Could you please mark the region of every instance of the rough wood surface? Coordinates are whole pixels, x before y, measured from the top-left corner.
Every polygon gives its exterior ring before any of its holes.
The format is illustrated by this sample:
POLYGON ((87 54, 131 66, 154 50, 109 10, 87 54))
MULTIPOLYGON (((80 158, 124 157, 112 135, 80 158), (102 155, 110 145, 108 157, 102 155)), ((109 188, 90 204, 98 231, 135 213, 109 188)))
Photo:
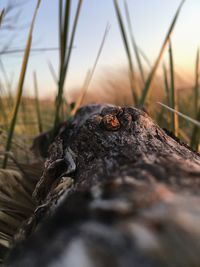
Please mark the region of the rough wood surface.
POLYGON ((19 233, 26 237, 24 241, 16 245, 9 256, 7 266, 58 266, 81 267, 100 266, 146 267, 157 266, 186 267, 200 266, 200 155, 174 138, 167 132, 158 127, 146 113, 137 109, 97 105, 92 105, 81 108, 73 119, 61 128, 60 133, 51 147, 43 175, 36 188, 34 194, 39 206, 30 220, 25 225, 19 233))

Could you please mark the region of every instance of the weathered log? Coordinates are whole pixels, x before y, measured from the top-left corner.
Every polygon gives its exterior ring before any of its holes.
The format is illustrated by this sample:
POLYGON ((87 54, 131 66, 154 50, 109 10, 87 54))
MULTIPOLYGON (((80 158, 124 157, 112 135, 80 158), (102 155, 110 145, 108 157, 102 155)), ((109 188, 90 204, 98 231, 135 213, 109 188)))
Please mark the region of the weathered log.
POLYGON ((80 109, 72 121, 64 125, 55 141, 51 146, 42 177, 35 189, 34 195, 39 205, 35 213, 20 231, 18 237, 24 236, 25 240, 15 245, 7 260, 7 266, 24 267, 47 266, 88 267, 93 266, 154 267, 158 266, 189 267, 200 267, 200 155, 162 129, 144 112, 137 109, 97 105, 90 105, 80 109))

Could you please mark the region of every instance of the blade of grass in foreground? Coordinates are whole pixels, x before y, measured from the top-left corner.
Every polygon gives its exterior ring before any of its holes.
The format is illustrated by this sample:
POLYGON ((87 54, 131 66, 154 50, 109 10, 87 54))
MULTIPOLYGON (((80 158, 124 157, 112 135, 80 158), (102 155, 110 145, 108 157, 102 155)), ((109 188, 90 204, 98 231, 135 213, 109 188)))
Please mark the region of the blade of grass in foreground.
MULTIPOLYGON (((69 35, 70 16, 71 8, 71 0, 64 0, 64 11, 63 8, 63 0, 59 0, 59 50, 60 58, 59 75, 59 79, 57 79, 58 83, 58 92, 60 89, 60 82, 62 78, 64 69, 64 66, 68 50, 67 52, 67 50, 69 35)), ((63 95, 60 103, 59 112, 59 116, 58 120, 61 121, 64 119, 63 112, 64 108, 63 103, 63 95)), ((56 99, 56 104, 58 100, 58 96, 56 99)), ((49 70, 53 70, 52 68, 49 70)))
POLYGON ((69 44, 69 48, 66 55, 66 59, 63 66, 59 80, 58 87, 58 92, 56 102, 56 106, 54 122, 54 132, 55 132, 57 127, 60 122, 60 113, 63 100, 63 93, 64 85, 67 74, 69 64, 71 56, 71 53, 75 36, 76 31, 79 17, 83 0, 79 0, 73 24, 71 36, 69 44))
POLYGON ((164 80, 165 92, 167 101, 167 105, 170 106, 170 100, 169 87, 167 73, 166 65, 164 63, 163 65, 163 72, 164 80))
MULTIPOLYGON (((48 66, 53 79, 56 85, 57 83, 58 85, 58 80, 55 69, 54 68, 51 62, 49 60, 48 62, 48 66)), ((63 98, 61 106, 62 106, 61 111, 62 115, 61 113, 62 120, 65 120, 65 112, 64 105, 68 106, 67 105, 67 103, 63 95, 63 98)))
MULTIPOLYGON (((163 71, 164 85, 165 93, 165 97, 164 97, 166 100, 167 105, 170 106, 170 102, 169 87, 168 79, 167 70, 165 63, 163 63, 163 71)), ((164 115, 164 108, 162 107, 161 111, 158 115, 158 119, 157 120, 159 124, 160 125, 163 119, 164 115)), ((168 119, 167 121, 167 126, 168 124, 168 119)))
POLYGON ((42 133, 43 131, 42 119, 41 118, 40 106, 38 94, 38 89, 37 76, 35 71, 34 70, 33 77, 34 82, 35 96, 35 105, 37 118, 38 126, 39 133, 42 133))
MULTIPOLYGON (((0 55, 16 54, 19 54, 24 52, 24 49, 5 49, 7 50, 0 51, 0 55)), ((56 47, 48 47, 44 48, 40 47, 42 48, 38 47, 40 48, 33 48, 29 51, 34 52, 42 52, 51 51, 55 51, 55 52, 59 49, 56 47)))
MULTIPOLYGON (((191 147, 197 151, 198 151, 200 139, 200 129, 195 125, 193 129, 191 140, 191 147)), ((200 107, 199 110, 197 113, 197 121, 199 121, 200 123, 200 107)))
MULTIPOLYGON (((194 95, 194 115, 197 120, 200 121, 200 116, 199 99, 199 50, 198 48, 196 57, 195 72, 195 78, 194 95)), ((192 132, 191 141, 191 147, 196 150, 198 150, 199 142, 199 130, 195 125, 192 132)))
POLYGON ((9 79, 5 68, 2 60, 0 58, 0 69, 3 75, 5 82, 5 86, 7 90, 8 100, 8 104, 11 108, 13 105, 13 99, 11 91, 12 86, 12 82, 9 79))
POLYGON ((7 114, 5 110, 5 105, 4 101, 1 97, 0 95, 0 112, 1 116, 3 119, 3 124, 5 125, 3 125, 5 128, 6 130, 8 127, 8 118, 7 114))
POLYGON ((145 81, 145 77, 143 68, 142 63, 140 57, 140 53, 139 53, 137 45, 135 39, 133 35, 133 31, 130 17, 128 6, 126 1, 124 1, 124 3, 126 15, 128 26, 129 32, 131 39, 133 48, 137 62, 141 77, 141 79, 144 85, 145 81))
POLYGON ((175 25, 180 12, 183 5, 185 1, 186 0, 182 0, 179 6, 173 19, 169 29, 162 46, 158 56, 150 72, 143 89, 141 97, 139 103, 139 107, 143 107, 145 103, 147 96, 151 86, 151 84, 155 75, 157 69, 161 60, 163 54, 167 44, 168 44, 169 40, 175 25))
POLYGON ((137 45, 137 49, 143 59, 146 63, 149 68, 153 68, 152 67, 151 63, 149 59, 142 49, 138 46, 137 45))
POLYGON ((193 119, 186 115, 180 112, 175 110, 176 109, 173 109, 166 105, 160 102, 158 102, 156 103, 162 106, 170 111, 174 113, 176 113, 181 117, 194 124, 195 126, 200 127, 200 122, 194 119, 193 119))
POLYGON ((5 9, 3 9, 0 13, 0 26, 1 26, 3 19, 5 11, 5 9))
POLYGON ((30 121, 30 119, 28 117, 29 113, 28 115, 28 106, 27 102, 28 102, 26 97, 22 95, 22 97, 20 103, 20 109, 19 113, 20 113, 19 119, 20 117, 20 122, 18 120, 18 124, 19 123, 21 123, 20 132, 23 134, 21 135, 25 135, 27 131, 28 125, 30 121))
POLYGON ((194 94, 194 112, 196 118, 198 113, 199 95, 199 50, 198 48, 196 57, 195 72, 195 79, 194 94))
POLYGON ((70 14, 71 4, 71 0, 66 0, 65 2, 65 6, 64 15, 63 12, 63 1, 61 0, 59 2, 59 30, 60 48, 60 73, 61 73, 64 66, 65 59, 67 51, 68 40, 69 36, 69 32, 70 14))
MULTIPOLYGON (((33 30, 37 14, 40 4, 41 0, 38 0, 37 4, 32 20, 31 24, 27 41, 26 48, 24 54, 19 80, 17 88, 17 93, 14 106, 13 113, 9 129, 8 134, 8 136, 6 144, 6 152, 10 151, 12 142, 13 135, 16 123, 17 117, 18 112, 21 100, 23 90, 23 86, 26 72, 27 68, 30 51, 32 40, 32 38, 33 30)), ((6 153, 4 159, 2 168, 6 168, 8 157, 8 156, 6 153)))
POLYGON ((54 68, 51 62, 49 60, 48 62, 48 66, 53 79, 56 84, 58 83, 58 79, 54 68))
MULTIPOLYGON (((171 41, 169 41, 169 52, 170 76, 170 107, 175 110, 178 110, 177 100, 176 97, 177 97, 176 94, 174 80, 174 68, 173 55, 171 41)), ((177 113, 170 113, 172 114, 171 119, 171 128, 175 135, 176 136, 178 136, 178 117, 177 113)))
POLYGON ((131 87, 133 99, 135 103, 136 106, 137 104, 137 97, 134 86, 134 70, 131 55, 129 46, 124 24, 120 10, 117 0, 113 0, 116 13, 120 29, 124 45, 126 52, 129 65, 129 75, 131 87))
POLYGON ((75 103, 75 105, 73 109, 71 110, 70 115, 70 116, 74 116, 76 112, 80 107, 83 102, 85 96, 87 92, 89 86, 89 82, 91 79, 90 80, 91 74, 91 70, 89 69, 86 74, 83 84, 82 88, 75 103))
POLYGON ((74 115, 83 102, 83 101, 85 97, 91 81, 95 71, 97 65, 101 54, 107 37, 110 29, 110 25, 108 24, 107 24, 103 37, 103 38, 98 51, 97 56, 96 58, 91 72, 89 70, 88 72, 85 79, 83 87, 79 96, 77 100, 74 108, 71 113, 72 117, 74 115))

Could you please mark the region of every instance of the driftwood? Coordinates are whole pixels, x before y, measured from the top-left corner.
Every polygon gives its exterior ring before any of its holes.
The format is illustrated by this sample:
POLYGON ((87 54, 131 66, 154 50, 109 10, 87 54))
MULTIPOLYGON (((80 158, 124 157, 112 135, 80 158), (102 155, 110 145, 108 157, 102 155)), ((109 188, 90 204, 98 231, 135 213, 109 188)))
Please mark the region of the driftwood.
POLYGON ((55 141, 50 148, 43 175, 35 189, 34 196, 38 203, 38 207, 34 214, 25 224, 19 232, 16 239, 25 239, 15 244, 7 260, 7 266, 24 267, 40 266, 95 267, 115 266, 154 267, 160 266, 183 267, 200 267, 200 155, 181 142, 166 131, 161 129, 146 113, 137 109, 95 105, 90 105, 80 109, 72 120, 64 125, 55 141))

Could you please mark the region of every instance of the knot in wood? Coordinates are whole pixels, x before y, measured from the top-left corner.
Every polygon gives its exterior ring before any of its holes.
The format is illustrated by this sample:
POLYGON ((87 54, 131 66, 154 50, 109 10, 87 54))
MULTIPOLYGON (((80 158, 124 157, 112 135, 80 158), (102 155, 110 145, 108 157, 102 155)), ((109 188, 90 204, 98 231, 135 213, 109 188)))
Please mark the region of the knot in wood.
POLYGON ((118 119, 115 115, 109 114, 108 114, 104 116, 102 120, 103 124, 103 125, 106 129, 107 130, 111 131, 115 131, 119 129, 120 127, 120 123, 118 119))

